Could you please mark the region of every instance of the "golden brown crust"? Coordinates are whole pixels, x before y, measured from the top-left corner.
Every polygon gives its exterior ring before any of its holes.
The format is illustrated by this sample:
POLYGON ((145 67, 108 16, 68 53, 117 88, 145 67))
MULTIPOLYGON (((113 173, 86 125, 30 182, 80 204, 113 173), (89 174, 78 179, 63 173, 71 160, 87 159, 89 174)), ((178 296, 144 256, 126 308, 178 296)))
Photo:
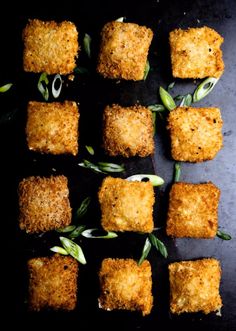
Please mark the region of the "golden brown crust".
POLYGON ((50 257, 44 257, 34 258, 28 261, 29 279, 29 308, 34 311, 38 311, 49 308, 55 310, 71 310, 75 309, 77 301, 77 289, 78 267, 78 262, 71 257, 58 255, 57 254, 50 257))
POLYGON ((79 113, 77 103, 69 100, 62 103, 57 102, 49 103, 30 101, 28 104, 28 115, 26 129, 27 140, 29 149, 37 152, 55 154, 68 154, 77 155, 78 151, 78 139, 79 135, 78 133, 79 113))
POLYGON ((120 309, 134 311, 142 311, 143 316, 150 314, 153 302, 152 291, 152 276, 150 263, 146 260, 139 266, 138 266, 137 262, 131 259, 114 259, 108 258, 103 260, 99 274, 100 284, 100 293, 99 304, 102 309, 109 310, 120 309))
POLYGON ((52 176, 48 178, 42 177, 29 177, 22 180, 19 184, 18 194, 19 196, 19 222, 20 228, 28 233, 36 233, 49 231, 65 227, 71 223, 71 209, 69 200, 68 179, 64 176, 52 176))
POLYGON ((102 214, 101 225, 107 231, 128 231, 148 233, 152 232, 154 227, 153 220, 154 191, 151 182, 131 182, 124 179, 108 177, 106 177, 103 182, 98 194, 102 214))
POLYGON ((185 261, 173 263, 169 265, 170 295, 170 309, 172 313, 179 314, 185 312, 197 312, 202 311, 206 314, 218 310, 223 306, 219 292, 221 273, 221 268, 219 263, 216 259, 210 258, 209 259, 205 259, 193 261, 185 261))
POLYGON ((222 128, 223 122, 219 108, 204 108, 182 107, 178 107, 171 111, 168 118, 168 129, 170 130, 171 142, 171 152, 173 159, 179 161, 200 162, 213 159, 222 147, 223 143, 222 128))
POLYGON ((106 78, 133 80, 135 81, 144 79, 144 73, 148 52, 153 36, 152 30, 144 26, 140 26, 136 24, 119 22, 114 21, 106 24, 103 28, 101 34, 101 43, 98 61, 97 71, 106 78))
POLYGON ((218 207, 220 195, 220 190, 212 183, 198 184, 182 183, 180 182, 173 185, 170 192, 168 216, 167 221, 167 235, 176 237, 214 238, 218 228, 218 207))
POLYGON ((224 70, 224 64, 220 47, 224 40, 216 31, 208 27, 202 27, 200 28, 190 28, 186 30, 177 29, 171 32, 169 40, 171 51, 172 73, 174 77, 181 78, 196 78, 213 77, 220 77, 224 70))
POLYGON ((141 157, 145 157, 154 153, 154 139, 153 137, 154 133, 152 117, 151 111, 145 107, 136 105, 131 107, 124 107, 114 104, 111 106, 107 106, 104 111, 103 120, 103 139, 105 151, 111 156, 121 155, 125 157, 129 157, 137 155, 141 157))
POLYGON ((78 33, 75 25, 71 22, 65 21, 57 24, 55 21, 41 21, 37 19, 29 20, 29 21, 24 30, 22 36, 24 43, 23 66, 25 71, 37 73, 44 72, 51 74, 55 74, 59 73, 64 75, 69 74, 73 71, 76 66, 76 59, 78 55, 79 48, 78 41, 78 33))

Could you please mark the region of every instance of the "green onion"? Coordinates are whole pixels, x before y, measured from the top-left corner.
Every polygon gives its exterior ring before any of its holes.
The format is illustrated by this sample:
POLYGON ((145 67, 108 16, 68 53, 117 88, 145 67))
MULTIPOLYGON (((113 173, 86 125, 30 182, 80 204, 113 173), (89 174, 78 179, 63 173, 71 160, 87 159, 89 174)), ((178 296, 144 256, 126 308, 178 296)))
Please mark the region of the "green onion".
POLYGON ((89 36, 86 32, 83 40, 83 43, 85 51, 89 58, 91 58, 91 39, 90 34, 89 36))
POLYGON ((106 173, 115 172, 122 172, 126 169, 124 169, 124 165, 120 165, 112 163, 100 162, 98 162, 98 165, 99 169, 106 173))
POLYGON ((55 246, 51 248, 50 249, 50 250, 56 253, 58 253, 62 255, 68 255, 68 252, 63 248, 59 246, 55 246))
POLYGON ((149 105, 148 108, 153 112, 164 112, 166 110, 164 106, 160 104, 152 104, 154 105, 149 105))
POLYGON ((178 101, 182 100, 185 96, 186 95, 178 95, 173 98, 175 100, 173 101, 178 101))
POLYGON ((160 97, 162 102, 165 107, 166 108, 170 111, 174 109, 175 107, 176 109, 176 105, 174 100, 170 94, 162 87, 160 85, 159 91, 160 97))
POLYGON ((170 92, 171 88, 172 90, 175 84, 175 82, 173 82, 169 84, 167 88, 167 91, 170 92))
POLYGON ((89 73, 88 69, 84 67, 79 66, 74 69, 74 73, 79 74, 88 74, 89 73))
POLYGON ((81 204, 79 208, 77 209, 76 214, 76 219, 82 218, 87 212, 89 206, 91 201, 91 199, 92 198, 88 197, 84 199, 81 204))
POLYGON ((149 239, 150 238, 146 238, 146 239, 142 252, 142 254, 138 262, 138 265, 141 265, 142 263, 147 257, 151 249, 151 243, 149 239))
POLYGON ((208 95, 213 89, 217 82, 218 82, 219 78, 211 77, 210 77, 206 79, 201 83, 199 85, 194 92, 193 97, 193 101, 194 103, 199 101, 208 95))
POLYGON ((94 150, 92 146, 85 145, 87 146, 85 146, 87 150, 90 155, 94 155, 94 153, 95 155, 94 150))
POLYGON ((72 231, 77 227, 74 225, 70 225, 64 228, 60 228, 56 230, 57 232, 62 233, 67 233, 72 231))
POLYGON ((192 102, 192 95, 190 94, 188 94, 184 96, 180 104, 180 108, 181 107, 187 106, 185 107, 191 106, 192 102))
POLYGON ((154 186, 160 186, 164 184, 164 180, 160 177, 155 175, 143 174, 138 174, 136 175, 131 176, 127 178, 126 179, 126 180, 131 181, 143 181, 144 179, 148 179, 152 184, 154 186))
POLYGON ((49 81, 47 77, 47 72, 46 74, 45 72, 41 74, 39 78, 37 86, 39 91, 42 95, 44 99, 44 100, 48 101, 49 97, 49 92, 47 86, 44 87, 43 84, 48 85, 49 83, 49 81))
POLYGON ((67 252, 70 255, 76 259, 76 260, 82 264, 86 264, 86 260, 82 250, 81 247, 71 240, 67 238, 63 237, 60 237, 60 240, 64 248, 67 252))
POLYGON ((145 65, 144 74, 143 80, 145 81, 147 77, 150 70, 150 64, 148 60, 147 60, 145 65))
POLYGON ((10 89, 13 84, 11 83, 7 83, 9 84, 6 84, 0 87, 0 92, 2 93, 6 92, 10 89))
POLYGON ((174 182, 179 182, 181 173, 181 167, 180 163, 175 162, 174 167, 174 182))
POLYGON ((114 232, 109 231, 109 232, 106 231, 107 234, 105 235, 93 235, 93 232, 99 231, 99 229, 95 228, 91 228, 93 229, 88 229, 82 232, 81 235, 87 238, 100 239, 112 239, 118 237, 118 235, 114 232))
POLYGON ((85 230, 86 226, 85 225, 81 225, 77 227, 67 236, 71 239, 75 239, 76 238, 85 230))
POLYGON ((61 92, 62 86, 62 79, 60 75, 61 74, 56 74, 53 80, 52 85, 52 94, 54 98, 58 98, 61 92), (59 79, 59 87, 57 88, 55 87, 56 83, 59 79))
POLYGON ((218 229, 216 236, 217 234, 217 237, 221 238, 223 240, 231 240, 232 239, 231 235, 230 235, 219 230, 218 229))
POLYGON ((115 20, 117 22, 124 22, 125 17, 121 17, 115 20))
POLYGON ((79 163, 78 165, 81 167, 89 169, 95 172, 96 173, 101 173, 105 174, 105 172, 100 170, 98 166, 89 161, 84 159, 83 162, 79 163))
POLYGON ((168 253, 166 247, 163 242, 156 237, 155 236, 155 235, 151 233, 150 235, 149 233, 149 238, 152 245, 160 252, 162 256, 166 258, 168 257, 168 253))
POLYGON ((153 132, 155 136, 156 130, 156 112, 152 112, 152 116, 153 128, 153 132))

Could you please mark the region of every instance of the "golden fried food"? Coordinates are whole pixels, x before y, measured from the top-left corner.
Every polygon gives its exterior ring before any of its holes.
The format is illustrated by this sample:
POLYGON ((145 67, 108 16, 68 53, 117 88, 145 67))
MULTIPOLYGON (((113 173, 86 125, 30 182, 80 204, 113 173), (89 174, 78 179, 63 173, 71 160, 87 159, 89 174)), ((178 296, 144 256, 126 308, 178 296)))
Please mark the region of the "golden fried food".
POLYGON ((222 306, 221 298, 219 292, 221 273, 220 263, 216 259, 211 258, 205 259, 193 261, 185 261, 173 263, 169 265, 170 296, 170 309, 173 314, 180 314, 186 312, 197 312, 201 311, 207 314, 211 312, 219 310, 222 306))
POLYGON ((223 121, 221 117, 220 109, 216 108, 204 108, 182 107, 178 107, 171 111, 168 118, 168 129, 170 130, 171 142, 171 152, 173 159, 179 161, 200 162, 213 159, 222 147, 223 143, 222 129, 223 121))
POLYGON ((36 233, 49 231, 65 227, 71 223, 71 209, 69 200, 68 179, 64 176, 52 176, 48 178, 42 177, 29 177, 22 180, 19 184, 18 194, 19 198, 19 222, 20 228, 28 233, 36 233))
POLYGON ((36 73, 45 72, 49 74, 64 74, 62 75, 70 74, 76 66, 76 59, 78 55, 79 48, 78 41, 78 33, 75 25, 71 22, 66 21, 59 23, 52 21, 41 21, 37 19, 29 20, 29 21, 24 30, 22 36, 24 44, 23 65, 25 72, 32 72, 36 73))
POLYGON ((144 26, 140 26, 133 23, 126 23, 113 21, 106 24, 103 28, 101 34, 101 43, 98 61, 97 71, 106 78, 133 80, 135 81, 144 79, 145 64, 146 66, 148 52, 153 36, 152 30, 144 26))
POLYGON ((70 101, 66 101, 63 103, 56 102, 50 103, 31 101, 28 104, 28 115, 26 129, 27 140, 29 149, 37 152, 55 154, 68 154, 77 155, 78 151, 78 135, 79 112, 76 102, 70 101))
POLYGON ((152 275, 150 263, 146 260, 139 266, 138 266, 137 262, 131 259, 114 259, 108 258, 103 260, 99 274, 100 284, 100 293, 99 304, 100 308, 107 310, 122 309, 122 310, 141 311, 143 316, 150 314, 153 302, 152 289, 152 275))
POLYGON ((125 157, 129 157, 137 155, 141 157, 145 157, 154 153, 154 133, 152 117, 152 113, 148 108, 140 106, 124 107, 115 104, 107 107, 106 106, 103 117, 103 139, 105 151, 111 156, 115 156, 120 155, 125 157))
POLYGON ((167 221, 167 235, 175 237, 184 237, 207 238, 211 238, 215 237, 218 227, 218 207, 220 195, 220 191, 213 183, 195 184, 177 182, 173 185, 170 192, 168 216, 167 221))
POLYGON ((74 310, 77 302, 77 289, 78 267, 78 262, 71 257, 58 255, 57 254, 50 257, 42 257, 30 259, 28 262, 29 278, 29 310, 38 311, 45 309, 62 310, 74 310))
POLYGON ((216 77, 220 77, 224 70, 224 63, 222 57, 222 52, 220 48, 224 40, 216 31, 208 27, 203 27, 199 28, 190 28, 186 30, 178 29, 170 32, 170 37, 169 39, 171 51, 172 73, 174 77, 181 78, 195 78, 216 77))
POLYGON ((102 227, 107 231, 128 231, 148 233, 152 232, 154 227, 153 218, 154 192, 153 185, 149 182, 133 182, 118 178, 106 177, 103 182, 98 194, 101 210, 102 217, 101 222, 102 227))

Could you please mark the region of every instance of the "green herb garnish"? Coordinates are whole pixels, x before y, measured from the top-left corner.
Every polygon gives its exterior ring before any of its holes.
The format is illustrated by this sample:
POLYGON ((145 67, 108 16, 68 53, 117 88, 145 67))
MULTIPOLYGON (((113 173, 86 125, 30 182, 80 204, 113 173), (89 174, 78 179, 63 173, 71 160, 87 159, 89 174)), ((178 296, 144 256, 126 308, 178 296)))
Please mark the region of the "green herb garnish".
POLYGON ((86 264, 86 260, 82 250, 81 247, 71 240, 67 238, 63 237, 60 237, 60 240, 64 248, 67 252, 70 255, 76 259, 76 260, 82 264, 86 264))
POLYGON ((147 257, 151 249, 151 245, 152 246, 150 241, 149 238, 146 238, 146 239, 142 252, 142 254, 138 262, 138 265, 141 265, 142 263, 147 257))
POLYGON ((60 74, 56 74, 53 80, 52 85, 52 94, 54 98, 58 98, 61 92, 62 86, 62 79, 60 74), (59 85, 57 89, 56 87, 57 81, 59 81, 59 85))
POLYGON ((0 87, 0 92, 3 93, 7 92, 12 86, 14 84, 10 83, 7 83, 9 84, 6 84, 0 87))
POLYGON ((85 230, 86 226, 84 225, 80 225, 74 229, 68 236, 70 239, 74 239, 81 235, 81 233, 85 230))
POLYGON ((95 154, 94 151, 93 147, 91 146, 86 145, 85 147, 90 155, 94 155, 95 154))
POLYGON ((60 228, 56 230, 57 232, 62 233, 67 233, 72 231, 77 227, 74 225, 68 225, 70 226, 66 226, 65 228, 60 228))
POLYGON ((191 106, 192 102, 192 95, 190 94, 185 95, 182 99, 181 104, 180 102, 180 107, 186 107, 191 106))
POLYGON ((45 72, 41 74, 39 78, 37 86, 39 91, 42 95, 45 101, 48 101, 49 97, 49 91, 47 87, 47 86, 49 83, 48 77, 47 76, 47 72, 46 74, 45 72), (44 88, 43 82, 46 86, 44 88))
POLYGON ((68 252, 63 248, 59 246, 55 246, 51 248, 50 249, 50 250, 56 253, 58 253, 62 255, 68 255, 68 252))
POLYGON ((76 219, 82 218, 87 212, 89 206, 91 201, 91 199, 92 198, 88 197, 84 199, 81 204, 79 208, 77 209, 75 217, 76 217, 76 219))
POLYGON ((180 163, 176 162, 175 161, 174 168, 174 182, 179 182, 181 173, 181 167, 180 163))
POLYGON ((143 80, 145 81, 147 77, 150 70, 150 64, 148 60, 147 59, 145 66, 144 75, 143 80))
POLYGON ((123 165, 114 164, 114 163, 99 162, 96 164, 84 159, 82 163, 77 164, 81 167, 89 169, 97 173, 101 173, 105 174, 109 173, 122 172, 125 170, 123 165))
POLYGON ((173 82, 169 84, 167 88, 167 91, 170 92, 171 88, 172 90, 175 84, 175 82, 173 82))
POLYGON ((170 94, 162 87, 160 85, 159 91, 160 97, 162 102, 166 109, 168 109, 170 111, 176 108, 176 105, 174 100, 170 94))
POLYGON ((83 41, 84 48, 86 53, 89 58, 91 58, 91 38, 89 34, 85 33, 85 35, 83 41))
POLYGON ((165 112, 166 110, 166 109, 163 105, 159 104, 152 104, 154 105, 149 105, 148 108, 153 112, 165 112))
POLYGON ((153 186, 160 186, 164 184, 164 180, 160 177, 156 175, 144 174, 137 174, 126 178, 126 180, 131 181, 145 181, 146 179, 151 182, 153 186))
POLYGON ((219 78, 211 77, 210 77, 206 79, 201 83, 200 83, 194 92, 193 97, 193 101, 194 103, 199 101, 208 95, 213 89, 217 82, 218 82, 219 78))
POLYGON ((217 237, 221 238, 223 240, 231 240, 232 239, 231 235, 230 235, 219 230, 218 229, 216 236, 217 234, 217 237))
POLYGON ((160 252, 162 256, 166 258, 168 257, 168 253, 166 247, 162 241, 158 239, 155 235, 151 233, 150 235, 149 233, 149 238, 151 243, 157 250, 158 251, 160 252))
POLYGON ((125 17, 121 17, 115 20, 117 22, 124 22, 125 17))
POLYGON ((88 229, 82 232, 81 235, 87 238, 94 239, 112 239, 118 237, 118 235, 114 232, 109 231, 108 233, 107 230, 105 235, 94 235, 93 232, 96 232, 100 230, 96 228, 91 228, 93 229, 88 229))

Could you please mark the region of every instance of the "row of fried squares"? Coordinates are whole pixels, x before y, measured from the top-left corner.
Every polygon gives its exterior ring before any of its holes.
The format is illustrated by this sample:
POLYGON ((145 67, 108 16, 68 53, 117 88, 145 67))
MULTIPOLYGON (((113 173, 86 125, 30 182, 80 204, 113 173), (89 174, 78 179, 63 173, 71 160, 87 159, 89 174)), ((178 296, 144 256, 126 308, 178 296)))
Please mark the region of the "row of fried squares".
MULTIPOLYGON (((153 210, 155 199, 153 185, 149 182, 133 182, 118 178, 113 178, 108 176, 103 181, 98 193, 98 197, 101 210, 101 225, 105 231, 115 231, 122 232, 127 231, 147 233, 151 233, 154 227, 153 210)), ((28 233, 38 233, 53 230, 67 226, 72 222, 72 213, 69 198, 68 179, 64 176, 52 176, 50 177, 29 177, 22 180, 19 184, 18 195, 19 193, 19 220, 20 228, 28 233)), ((215 237, 218 227, 218 207, 220 195, 220 190, 212 183, 193 184, 180 182, 173 184, 169 197, 169 207, 167 219, 167 235, 175 237, 211 238, 215 237)))
MULTIPOLYGON (((140 266, 134 259, 117 259, 107 258, 102 261, 99 273, 100 287, 100 296, 98 300, 99 307, 105 310, 122 310, 137 311, 141 312, 143 316, 150 314, 153 306, 152 283, 152 273, 150 264, 146 259, 140 266)), ((175 314, 187 312, 196 312, 201 311, 207 314, 214 311, 220 310, 222 303, 219 291, 221 275, 221 269, 219 261, 213 258, 206 258, 201 260, 176 262, 169 265, 170 299, 170 311, 175 314)), ((78 269, 78 262, 72 258, 55 254, 54 256, 34 258, 28 261, 29 277, 29 308, 35 311, 39 311, 43 309, 55 309, 72 310, 76 308, 77 303, 78 269)))
MULTIPOLYGON (((208 108, 178 107, 169 113, 168 122, 168 128, 170 132, 171 142, 171 152, 173 159, 179 161, 200 162, 206 160, 213 159, 221 148, 223 144, 222 129, 223 122, 219 108, 208 108)), ((79 110, 76 102, 71 101, 47 103, 30 101, 27 110, 28 114, 26 128, 26 136, 29 149, 36 152, 56 154, 64 154, 68 153, 76 156, 78 152, 79 124, 79 110)), ((146 107, 139 105, 128 107, 124 107, 114 104, 105 108, 103 115, 103 146, 107 154, 111 156, 118 156, 129 157, 136 156, 145 157, 154 153, 154 131, 151 111, 146 107)))
MULTIPOLYGON (((66 21, 58 23, 51 21, 41 21, 37 19, 33 19, 28 22, 23 32, 24 51, 23 58, 23 66, 25 71, 38 73, 43 72, 50 74, 68 74, 72 73, 76 66, 76 61, 80 48, 78 41, 78 32, 76 26, 71 22, 66 21)), ((137 80, 143 80, 149 48, 153 38, 153 33, 151 29, 137 24, 113 21, 106 24, 102 29, 101 36, 100 52, 98 58, 97 71, 106 78, 116 79, 137 80)), ((208 27, 202 27, 200 28, 190 28, 186 30, 178 29, 171 32, 169 38, 171 54, 172 72, 174 77, 183 78, 202 78, 210 76, 217 77, 221 76, 224 70, 224 63, 222 59, 222 52, 220 48, 224 39, 214 30, 208 27)))

